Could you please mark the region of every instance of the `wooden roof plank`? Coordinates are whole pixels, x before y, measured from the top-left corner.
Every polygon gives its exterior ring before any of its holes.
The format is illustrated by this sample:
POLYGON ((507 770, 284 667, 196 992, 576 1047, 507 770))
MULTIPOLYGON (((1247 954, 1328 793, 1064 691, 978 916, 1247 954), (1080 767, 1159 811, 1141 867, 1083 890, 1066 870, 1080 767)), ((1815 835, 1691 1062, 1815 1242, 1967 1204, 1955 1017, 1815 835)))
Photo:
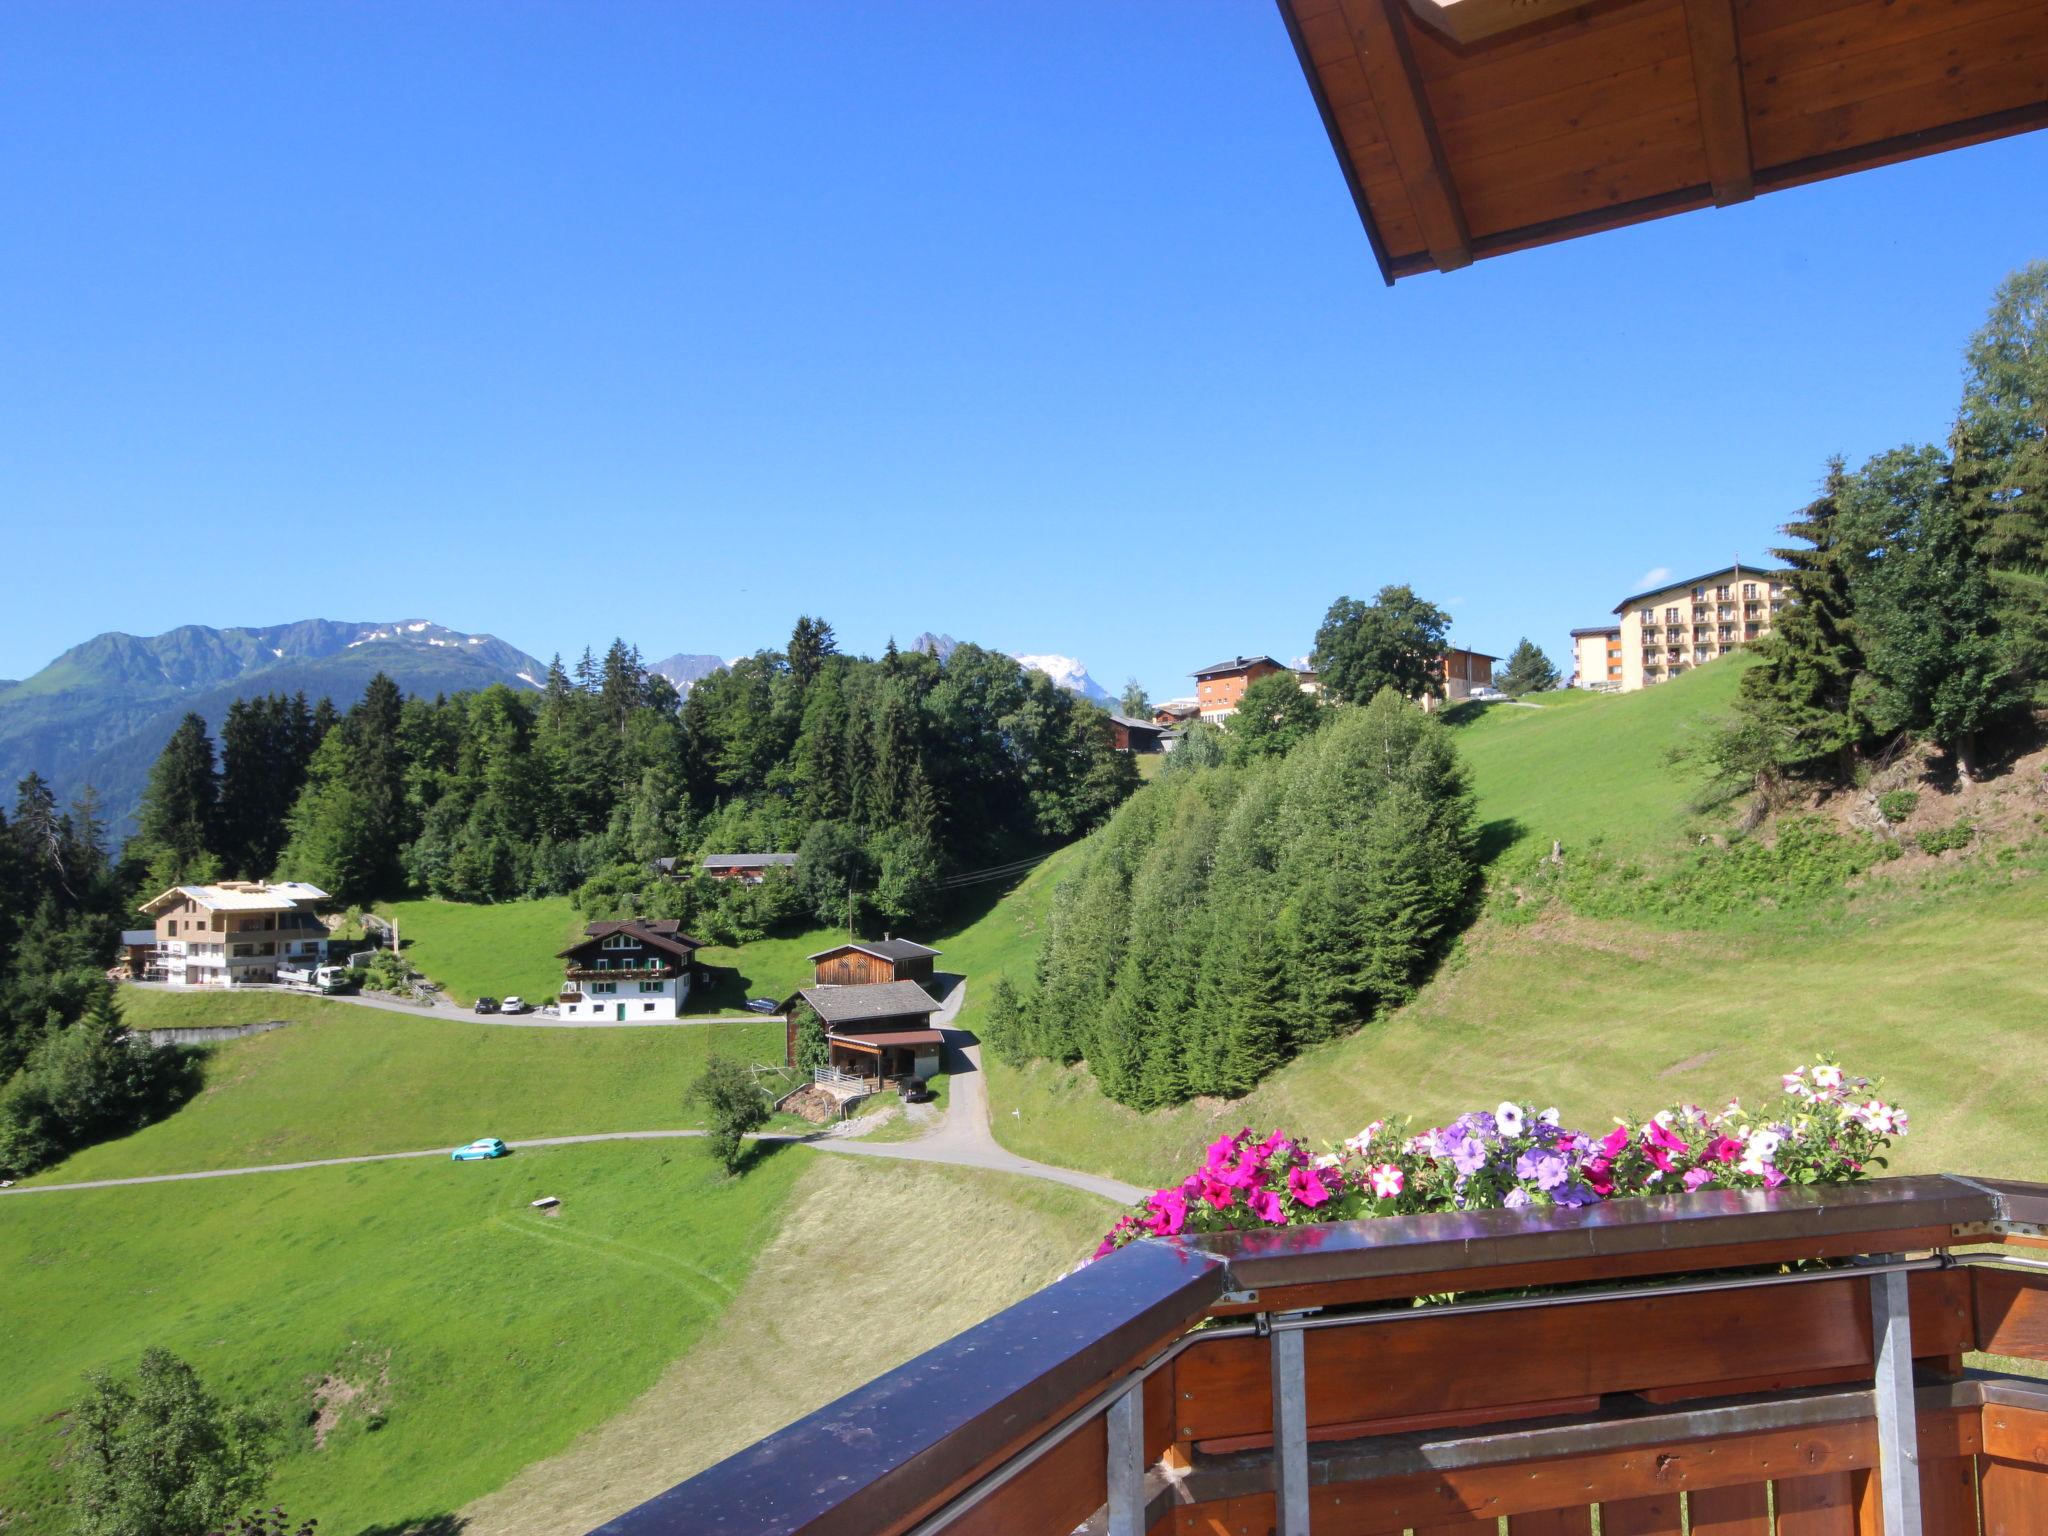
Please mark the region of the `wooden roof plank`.
POLYGON ((1754 173, 1733 0, 1684 0, 1703 151, 1716 206, 1728 206, 1754 197, 1754 173))
POLYGON ((1447 272, 1470 264, 1471 236, 1435 126, 1432 110, 1409 47, 1405 10, 1397 9, 1400 0, 1343 0, 1342 11, 1379 111, 1380 120, 1431 257, 1438 269, 1447 272))

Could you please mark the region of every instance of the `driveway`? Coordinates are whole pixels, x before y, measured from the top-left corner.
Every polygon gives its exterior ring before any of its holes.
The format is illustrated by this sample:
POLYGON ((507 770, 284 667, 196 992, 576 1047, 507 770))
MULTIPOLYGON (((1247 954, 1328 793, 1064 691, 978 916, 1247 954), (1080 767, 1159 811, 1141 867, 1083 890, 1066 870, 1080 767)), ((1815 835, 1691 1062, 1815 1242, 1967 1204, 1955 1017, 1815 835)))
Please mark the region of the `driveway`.
MULTIPOLYGON (((427 1015, 496 1026, 571 1029, 638 1029, 745 1023, 783 1023, 782 1016, 750 1013, 699 1016, 668 1020, 565 1019, 536 1012, 522 1015, 478 1014, 438 992, 434 994, 432 1003, 422 1003, 379 993, 324 994, 277 984, 254 983, 227 989, 234 994, 262 993, 316 998, 356 1006, 417 1016, 427 1015)), ((207 989, 177 986, 161 982, 130 981, 122 984, 151 991, 190 995, 208 995, 207 989)))

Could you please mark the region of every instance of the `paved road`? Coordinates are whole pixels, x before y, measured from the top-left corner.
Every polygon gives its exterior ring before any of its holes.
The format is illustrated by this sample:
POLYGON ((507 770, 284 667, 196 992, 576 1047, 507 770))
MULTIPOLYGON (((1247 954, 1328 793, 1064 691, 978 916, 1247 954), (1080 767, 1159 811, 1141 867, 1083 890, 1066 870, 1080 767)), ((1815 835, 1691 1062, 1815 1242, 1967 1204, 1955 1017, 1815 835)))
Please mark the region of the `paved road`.
MULTIPOLYGON (((832 1152, 978 1168, 1058 1182, 1126 1205, 1140 1199, 1143 1191, 1117 1180, 1036 1162, 1007 1151, 992 1136, 980 1044, 969 1034, 952 1026, 965 997, 965 980, 957 978, 932 1021, 947 1034, 945 1067, 949 1075, 949 1108, 936 1129, 924 1137, 903 1142, 873 1143, 826 1133, 803 1137, 768 1135, 758 1139, 794 1141, 832 1152)), ((448 1157, 448 1147, 299 1161, 236 1168, 21 1186, 0 1195, 23 1195, 187 1181, 431 1157, 448 1157)), ((620 1141, 694 1138, 705 1134, 698 1130, 647 1130, 531 1138, 506 1143, 513 1149, 620 1141)))
MULTIPOLYGON (((350 1005, 405 1014, 414 1017, 431 1016, 497 1026, 578 1029, 617 1029, 682 1027, 716 1024, 781 1022, 781 1016, 750 1013, 699 1016, 670 1020, 565 1019, 536 1012, 522 1015, 479 1015, 438 992, 432 1004, 424 1004, 376 993, 321 994, 286 986, 255 983, 238 986, 234 991, 322 998, 350 1005)), ((126 982, 129 987, 193 996, 195 989, 161 982, 126 982)))

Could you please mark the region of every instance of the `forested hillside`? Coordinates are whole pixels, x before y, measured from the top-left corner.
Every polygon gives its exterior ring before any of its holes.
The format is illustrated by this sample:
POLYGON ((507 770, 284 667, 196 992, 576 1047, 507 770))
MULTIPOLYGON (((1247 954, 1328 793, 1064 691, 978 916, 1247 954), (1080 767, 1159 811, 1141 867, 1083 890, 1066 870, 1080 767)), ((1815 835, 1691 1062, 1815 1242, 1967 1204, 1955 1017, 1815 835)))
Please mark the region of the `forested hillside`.
POLYGON ((409 889, 471 902, 578 892, 609 915, 638 911, 700 920, 712 938, 747 937, 808 912, 828 921, 871 915, 899 923, 928 916, 946 875, 1069 840, 1102 821, 1137 783, 1129 757, 1112 750, 1105 713, 1009 658, 964 644, 945 659, 891 649, 877 661, 837 654, 829 624, 801 619, 786 650, 746 657, 695 684, 686 701, 622 642, 571 670, 550 664, 536 692, 500 686, 439 698, 407 698, 381 675, 340 715, 274 696, 242 704, 224 725, 218 758, 203 719, 187 718, 152 771, 134 852, 156 884, 221 875, 307 879, 353 905, 409 889), (797 870, 752 887, 686 878, 703 852, 798 852, 797 870), (656 876, 656 858, 679 858, 684 879, 656 876))
POLYGON ((1005 985, 984 1018, 987 1043, 1004 1060, 1086 1061, 1106 1095, 1140 1109, 1177 1103, 1199 1094, 1243 1094, 1279 1063, 1305 1048, 1337 1038, 1406 997, 1469 903, 1475 875, 1470 794, 1445 727, 1387 689, 1367 704, 1317 708, 1302 738, 1282 753, 1204 766, 1192 752, 1177 758, 1085 845, 1054 898, 1033 991, 1018 998, 1005 985))

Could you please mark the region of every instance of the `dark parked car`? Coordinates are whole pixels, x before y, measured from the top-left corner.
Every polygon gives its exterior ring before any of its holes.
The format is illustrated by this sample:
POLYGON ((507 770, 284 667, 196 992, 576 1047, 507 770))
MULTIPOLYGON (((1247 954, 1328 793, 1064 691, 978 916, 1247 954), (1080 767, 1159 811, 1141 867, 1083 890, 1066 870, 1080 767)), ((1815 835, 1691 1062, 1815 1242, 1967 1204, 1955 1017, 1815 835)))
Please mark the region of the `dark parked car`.
POLYGON ((497 999, 486 996, 480 996, 473 1005, 473 1011, 478 1014, 497 1014, 500 1010, 500 1004, 497 999))

